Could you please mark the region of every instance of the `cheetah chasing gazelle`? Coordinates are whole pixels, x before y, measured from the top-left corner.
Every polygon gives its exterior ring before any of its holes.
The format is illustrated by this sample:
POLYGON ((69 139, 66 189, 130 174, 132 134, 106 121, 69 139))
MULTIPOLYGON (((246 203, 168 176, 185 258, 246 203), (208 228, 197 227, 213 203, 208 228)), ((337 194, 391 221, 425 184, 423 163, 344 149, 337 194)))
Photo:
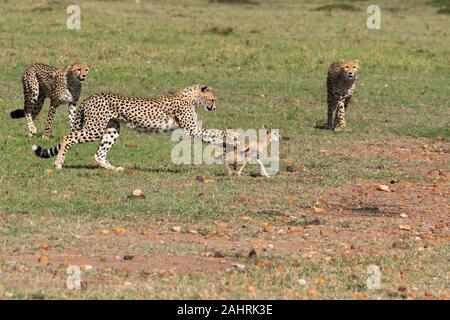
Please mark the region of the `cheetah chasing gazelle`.
POLYGON ((155 132, 159 133, 179 128, 183 128, 190 137, 203 139, 202 141, 214 144, 220 144, 224 142, 226 136, 222 130, 200 129, 197 125, 197 118, 196 107, 204 107, 208 112, 216 109, 216 99, 213 91, 209 86, 196 84, 174 92, 154 98, 144 98, 126 97, 108 93, 93 94, 82 102, 76 124, 70 134, 64 136, 60 144, 47 150, 33 144, 33 150, 36 156, 43 158, 48 158, 58 155, 54 165, 58 170, 62 167, 68 150, 72 145, 98 140, 102 140, 94 158, 101 167, 119 172, 125 168, 112 166, 107 160, 107 154, 119 135, 121 123, 135 130, 146 132, 155 132))

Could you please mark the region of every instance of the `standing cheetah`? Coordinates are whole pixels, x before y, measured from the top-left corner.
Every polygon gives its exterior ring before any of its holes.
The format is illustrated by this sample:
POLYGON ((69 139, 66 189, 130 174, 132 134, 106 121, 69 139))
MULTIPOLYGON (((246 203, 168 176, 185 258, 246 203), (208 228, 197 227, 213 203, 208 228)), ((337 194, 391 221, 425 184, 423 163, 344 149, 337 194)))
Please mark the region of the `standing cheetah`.
POLYGON ((345 61, 333 62, 329 67, 327 79, 327 92, 328 114, 327 124, 328 128, 337 131, 344 130, 346 125, 345 116, 345 112, 354 92, 358 76, 359 64, 359 60, 349 60, 345 61), (333 114, 336 109, 334 121, 333 120, 333 114))
POLYGON ((28 134, 30 137, 36 134, 37 130, 33 121, 42 109, 45 98, 50 98, 50 107, 44 132, 42 137, 48 139, 51 135, 51 128, 53 124, 54 116, 57 107, 62 104, 68 103, 69 109, 69 119, 71 127, 76 116, 76 107, 81 91, 81 87, 89 72, 89 66, 81 62, 75 62, 63 69, 58 68, 39 63, 29 66, 25 71, 22 77, 24 96, 24 109, 18 109, 11 112, 11 118, 18 118, 26 117, 28 128, 28 134))
POLYGON ((203 85, 193 85, 178 91, 155 98, 144 98, 126 97, 108 93, 102 93, 93 95, 84 100, 81 105, 77 125, 78 129, 73 131, 68 135, 64 136, 60 144, 47 150, 33 144, 33 150, 36 156, 43 158, 49 158, 57 155, 55 166, 58 170, 62 167, 68 149, 75 144, 101 140, 99 147, 94 158, 101 167, 119 172, 125 170, 121 167, 115 167, 108 162, 106 158, 108 152, 118 137, 121 123, 135 130, 146 132, 155 132, 159 133, 173 130, 180 127, 192 138, 196 137, 200 138, 205 142, 219 144, 224 142, 225 135, 223 131, 217 130, 200 129, 197 125, 197 118, 196 107, 204 107, 208 112, 216 109, 214 93, 210 87, 203 85))

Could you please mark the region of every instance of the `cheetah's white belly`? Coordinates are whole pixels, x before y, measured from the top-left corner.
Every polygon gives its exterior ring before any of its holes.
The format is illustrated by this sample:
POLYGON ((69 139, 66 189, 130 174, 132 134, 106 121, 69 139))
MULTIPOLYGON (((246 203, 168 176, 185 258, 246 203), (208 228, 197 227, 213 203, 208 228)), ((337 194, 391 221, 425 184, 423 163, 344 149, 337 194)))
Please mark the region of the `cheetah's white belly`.
POLYGON ((130 122, 126 123, 126 126, 132 129, 143 132, 148 132, 152 133, 153 132, 160 133, 173 130, 178 128, 179 126, 175 119, 171 118, 166 121, 162 123, 156 124, 148 124, 146 125, 142 124, 138 124, 130 122))
POLYGON ((73 97, 71 93, 68 89, 65 89, 63 93, 61 94, 60 98, 60 102, 62 103, 66 103, 73 102, 73 97))

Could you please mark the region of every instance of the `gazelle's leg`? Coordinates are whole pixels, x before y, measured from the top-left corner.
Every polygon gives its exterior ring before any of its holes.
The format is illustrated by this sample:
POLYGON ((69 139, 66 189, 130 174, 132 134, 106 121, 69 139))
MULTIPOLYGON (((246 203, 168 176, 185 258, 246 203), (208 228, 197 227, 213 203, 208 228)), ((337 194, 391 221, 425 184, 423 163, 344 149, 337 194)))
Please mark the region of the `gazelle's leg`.
POLYGON ((240 176, 241 175, 243 170, 247 163, 249 163, 249 160, 247 159, 245 159, 243 164, 239 170, 237 174, 238 175, 240 176))
POLYGON ((265 167, 260 159, 257 159, 257 163, 260 165, 262 174, 263 175, 268 178, 270 177, 267 172, 265 168, 265 167))

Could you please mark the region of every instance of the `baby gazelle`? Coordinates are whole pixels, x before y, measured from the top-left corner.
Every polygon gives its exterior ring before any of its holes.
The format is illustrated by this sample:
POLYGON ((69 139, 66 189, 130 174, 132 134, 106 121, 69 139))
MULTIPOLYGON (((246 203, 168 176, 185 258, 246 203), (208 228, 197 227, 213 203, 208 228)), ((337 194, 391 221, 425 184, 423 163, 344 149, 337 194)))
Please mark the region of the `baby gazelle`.
POLYGON ((279 141, 279 132, 271 129, 266 129, 264 136, 254 141, 248 141, 245 145, 241 146, 235 142, 233 150, 226 151, 225 149, 222 155, 219 154, 217 157, 222 157, 225 165, 228 171, 229 176, 233 175, 233 172, 229 166, 229 162, 233 164, 234 170, 236 170, 237 163, 242 163, 242 167, 238 170, 237 175, 241 175, 244 168, 247 164, 251 163, 251 160, 256 158, 256 162, 260 165, 262 174, 266 177, 270 177, 269 176, 260 158, 260 154, 264 152, 273 141, 279 141))

